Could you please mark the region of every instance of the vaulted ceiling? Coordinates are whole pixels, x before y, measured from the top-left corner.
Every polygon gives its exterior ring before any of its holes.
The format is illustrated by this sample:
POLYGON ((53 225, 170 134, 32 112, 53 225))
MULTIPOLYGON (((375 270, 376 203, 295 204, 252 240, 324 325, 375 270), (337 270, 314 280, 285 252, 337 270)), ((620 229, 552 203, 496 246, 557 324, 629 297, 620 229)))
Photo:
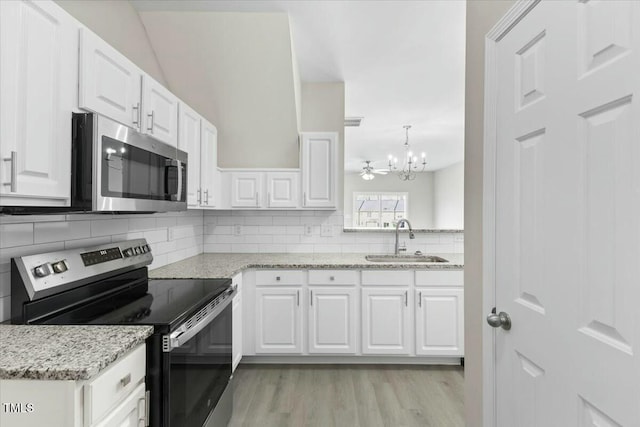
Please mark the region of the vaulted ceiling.
POLYGON ((437 170, 462 160, 464 149, 464 96, 465 2, 452 0, 408 1, 304 1, 150 0, 132 0, 133 5, 140 11, 174 10, 183 11, 286 12, 289 16, 294 46, 302 81, 345 81, 345 115, 365 117, 360 127, 345 129, 345 169, 360 170, 363 160, 373 160, 375 167, 384 167, 388 154, 401 155, 404 138, 403 124, 411 124, 410 141, 414 152, 427 152, 428 170, 437 170))

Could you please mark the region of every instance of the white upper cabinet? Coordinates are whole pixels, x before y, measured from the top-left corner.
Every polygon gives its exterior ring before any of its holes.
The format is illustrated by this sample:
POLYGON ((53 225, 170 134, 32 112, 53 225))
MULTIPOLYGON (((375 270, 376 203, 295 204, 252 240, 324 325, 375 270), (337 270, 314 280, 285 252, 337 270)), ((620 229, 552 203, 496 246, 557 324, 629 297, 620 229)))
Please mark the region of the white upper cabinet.
POLYGON ((178 98, 163 86, 150 77, 145 75, 142 82, 143 116, 142 122, 145 132, 166 143, 175 146, 177 145, 178 133, 178 106, 179 102, 178 98))
POLYGON ((84 27, 80 33, 80 63, 79 106, 83 108, 109 117, 125 125, 140 130, 142 121, 141 100, 141 84, 143 72, 136 65, 115 49, 96 35, 84 27))
POLYGON ((337 150, 338 134, 334 132, 309 132, 301 134, 301 157, 303 208, 324 208, 335 209, 337 205, 337 150))
POLYGON ((206 208, 212 208, 216 206, 219 192, 220 180, 219 173, 217 169, 217 130, 215 126, 202 118, 201 132, 200 169, 202 194, 201 203, 201 207, 206 208))
POLYGON ((79 23, 53 2, 15 1, 0 1, 0 204, 7 206, 33 205, 46 206, 68 206, 70 202, 71 118, 73 110, 77 110, 78 48, 78 37, 79 23))
POLYGON ((231 175, 231 207, 260 208, 261 206, 261 200, 262 182, 263 174, 260 172, 233 172, 231 175))
POLYGON ((300 176, 299 172, 268 172, 266 175, 267 189, 267 208, 298 208, 299 192, 299 184, 300 176))
POLYGON ((178 148, 188 153, 187 169, 188 173, 187 178, 187 206, 196 208, 200 205, 202 193, 200 179, 200 159, 201 137, 201 118, 199 114, 185 104, 180 102, 179 107, 179 129, 178 148))
POLYGON ((178 136, 178 98, 163 86, 145 73, 131 61, 87 28, 81 30, 80 55, 79 107, 104 115, 123 124, 148 134, 170 145, 177 146, 178 136))

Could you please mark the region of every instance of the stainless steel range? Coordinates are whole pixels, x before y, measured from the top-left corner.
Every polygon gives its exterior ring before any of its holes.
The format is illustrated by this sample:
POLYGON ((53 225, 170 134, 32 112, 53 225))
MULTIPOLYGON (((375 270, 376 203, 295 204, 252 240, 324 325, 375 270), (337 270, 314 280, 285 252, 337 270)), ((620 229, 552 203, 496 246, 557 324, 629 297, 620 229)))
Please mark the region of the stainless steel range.
POLYGON ((154 326, 154 333, 147 341, 147 369, 146 382, 151 398, 150 425, 160 427, 192 427, 226 425, 231 415, 232 406, 230 381, 232 360, 232 323, 231 302, 236 290, 232 288, 230 279, 158 280, 148 279, 147 267, 153 260, 151 249, 144 238, 88 248, 61 251, 15 258, 11 261, 12 313, 12 324, 137 324, 154 326))

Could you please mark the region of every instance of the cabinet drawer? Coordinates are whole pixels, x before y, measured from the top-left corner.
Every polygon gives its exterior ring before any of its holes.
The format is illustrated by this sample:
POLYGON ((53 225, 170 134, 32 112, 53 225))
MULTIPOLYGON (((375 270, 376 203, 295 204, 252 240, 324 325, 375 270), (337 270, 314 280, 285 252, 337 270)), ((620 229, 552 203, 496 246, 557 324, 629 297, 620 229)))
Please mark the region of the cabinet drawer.
POLYGON ((448 271, 442 270, 427 270, 425 271, 416 271, 416 286, 464 286, 464 272, 461 270, 448 271))
POLYGON ((84 400, 85 420, 85 425, 89 425, 94 423, 105 415, 105 413, 122 399, 133 391, 140 382, 144 380, 145 374, 146 352, 144 343, 127 355, 121 360, 115 363, 100 375, 85 386, 84 390, 85 402, 84 400))
POLYGON ((309 270, 309 285, 356 285, 358 280, 358 270, 309 270))
POLYGON ((294 270, 260 270, 256 272, 256 285, 302 285, 304 282, 304 271, 294 270))
POLYGON ((411 284, 412 280, 413 271, 407 270, 362 270, 362 284, 367 285, 401 286, 407 286, 411 284))

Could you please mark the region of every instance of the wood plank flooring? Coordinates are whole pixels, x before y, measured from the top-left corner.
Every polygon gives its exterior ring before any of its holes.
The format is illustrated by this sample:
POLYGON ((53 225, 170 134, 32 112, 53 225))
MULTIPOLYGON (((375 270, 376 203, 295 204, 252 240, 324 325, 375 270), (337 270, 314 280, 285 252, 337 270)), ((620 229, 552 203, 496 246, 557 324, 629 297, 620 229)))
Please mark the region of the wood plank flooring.
POLYGON ((229 426, 269 427, 302 426, 335 427, 420 426, 449 427, 464 426, 463 413, 463 369, 458 366, 351 365, 241 365, 234 374, 234 412, 229 426))

